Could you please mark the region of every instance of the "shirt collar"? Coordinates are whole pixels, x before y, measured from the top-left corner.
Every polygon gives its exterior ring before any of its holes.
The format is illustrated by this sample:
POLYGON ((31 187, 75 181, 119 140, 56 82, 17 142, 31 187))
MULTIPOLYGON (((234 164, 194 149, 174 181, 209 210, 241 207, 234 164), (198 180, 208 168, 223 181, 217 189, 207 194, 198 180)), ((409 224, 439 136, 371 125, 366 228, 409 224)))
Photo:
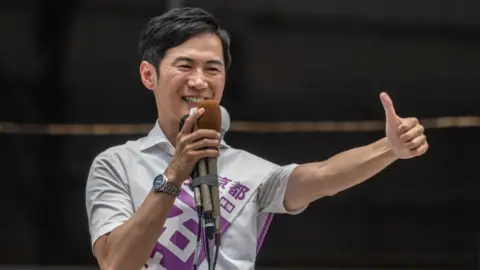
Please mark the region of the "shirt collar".
MULTIPOLYGON (((150 131, 146 137, 144 139, 142 143, 142 151, 148 150, 150 148, 158 145, 159 146, 164 150, 173 155, 175 151, 175 149, 166 136, 159 125, 158 118, 154 126, 150 131)), ((221 148, 229 148, 230 146, 226 144, 222 136, 221 144, 221 148)))

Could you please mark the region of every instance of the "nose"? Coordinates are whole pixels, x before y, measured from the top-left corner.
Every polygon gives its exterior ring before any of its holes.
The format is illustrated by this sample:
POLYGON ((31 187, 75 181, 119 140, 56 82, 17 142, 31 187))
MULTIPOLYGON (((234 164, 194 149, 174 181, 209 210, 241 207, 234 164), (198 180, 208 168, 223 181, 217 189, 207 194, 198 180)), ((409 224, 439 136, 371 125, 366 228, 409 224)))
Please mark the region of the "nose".
POLYGON ((206 81, 202 72, 196 72, 196 73, 191 75, 188 81, 188 84, 189 88, 194 88, 198 90, 200 90, 204 89, 208 87, 208 85, 206 81))

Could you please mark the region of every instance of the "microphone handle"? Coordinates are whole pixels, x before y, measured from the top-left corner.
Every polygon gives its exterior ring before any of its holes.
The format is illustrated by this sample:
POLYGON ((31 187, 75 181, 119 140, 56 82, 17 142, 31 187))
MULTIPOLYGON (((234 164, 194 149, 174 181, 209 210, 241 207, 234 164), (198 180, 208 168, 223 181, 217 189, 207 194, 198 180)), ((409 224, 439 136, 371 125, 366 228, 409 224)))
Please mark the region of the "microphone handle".
MULTIPOLYGON (((206 213, 212 212, 213 208, 212 203, 212 198, 210 192, 209 186, 206 184, 201 184, 200 187, 202 204, 203 208, 203 212, 206 213)), ((205 159, 198 160, 199 175, 204 176, 208 174, 208 170, 207 166, 206 161, 205 159)))
MULTIPOLYGON (((220 232, 220 217, 221 219, 220 208, 219 187, 217 186, 210 186, 211 196, 213 209, 213 213, 215 217, 215 224, 216 232, 220 232)), ((208 164, 208 170, 209 174, 213 174, 218 176, 217 162, 217 158, 210 158, 207 160, 208 164)))
POLYGON ((201 209, 202 205, 201 192, 199 187, 195 187, 193 191, 194 193, 194 201, 196 205, 197 209, 201 209))

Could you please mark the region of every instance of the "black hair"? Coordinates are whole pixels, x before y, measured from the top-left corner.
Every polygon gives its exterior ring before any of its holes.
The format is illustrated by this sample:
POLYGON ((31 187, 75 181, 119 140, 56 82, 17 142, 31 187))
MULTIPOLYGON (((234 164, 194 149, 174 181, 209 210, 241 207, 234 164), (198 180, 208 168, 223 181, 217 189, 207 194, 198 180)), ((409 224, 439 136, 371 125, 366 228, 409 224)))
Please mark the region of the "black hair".
POLYGON ((226 30, 221 28, 216 18, 211 14, 201 8, 189 7, 172 9, 161 15, 150 19, 141 33, 139 44, 139 52, 141 61, 146 61, 153 65, 159 74, 157 69, 167 50, 180 45, 192 37, 200 34, 209 33, 216 34, 220 39, 222 44, 224 63, 227 70, 231 64, 230 45, 230 35, 226 30))

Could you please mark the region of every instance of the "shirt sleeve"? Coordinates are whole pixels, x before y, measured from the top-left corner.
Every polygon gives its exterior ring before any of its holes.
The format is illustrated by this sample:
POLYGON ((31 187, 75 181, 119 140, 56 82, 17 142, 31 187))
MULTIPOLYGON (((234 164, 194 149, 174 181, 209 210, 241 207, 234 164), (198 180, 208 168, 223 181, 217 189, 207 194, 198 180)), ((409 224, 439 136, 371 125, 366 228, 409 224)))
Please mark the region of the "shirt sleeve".
POLYGON ((308 206, 290 212, 285 209, 284 203, 284 199, 287 186, 290 176, 292 172, 299 164, 291 164, 286 166, 280 166, 275 168, 269 173, 260 187, 259 186, 258 193, 257 202, 259 206, 260 212, 283 214, 284 213, 294 215, 302 213, 308 206))
POLYGON ((125 178, 124 171, 118 159, 112 154, 107 154, 103 153, 96 157, 90 169, 86 186, 86 209, 88 218, 92 249, 96 240, 103 235, 107 234, 126 221, 132 216, 134 211, 132 201, 128 191, 128 185, 124 182, 125 178))

